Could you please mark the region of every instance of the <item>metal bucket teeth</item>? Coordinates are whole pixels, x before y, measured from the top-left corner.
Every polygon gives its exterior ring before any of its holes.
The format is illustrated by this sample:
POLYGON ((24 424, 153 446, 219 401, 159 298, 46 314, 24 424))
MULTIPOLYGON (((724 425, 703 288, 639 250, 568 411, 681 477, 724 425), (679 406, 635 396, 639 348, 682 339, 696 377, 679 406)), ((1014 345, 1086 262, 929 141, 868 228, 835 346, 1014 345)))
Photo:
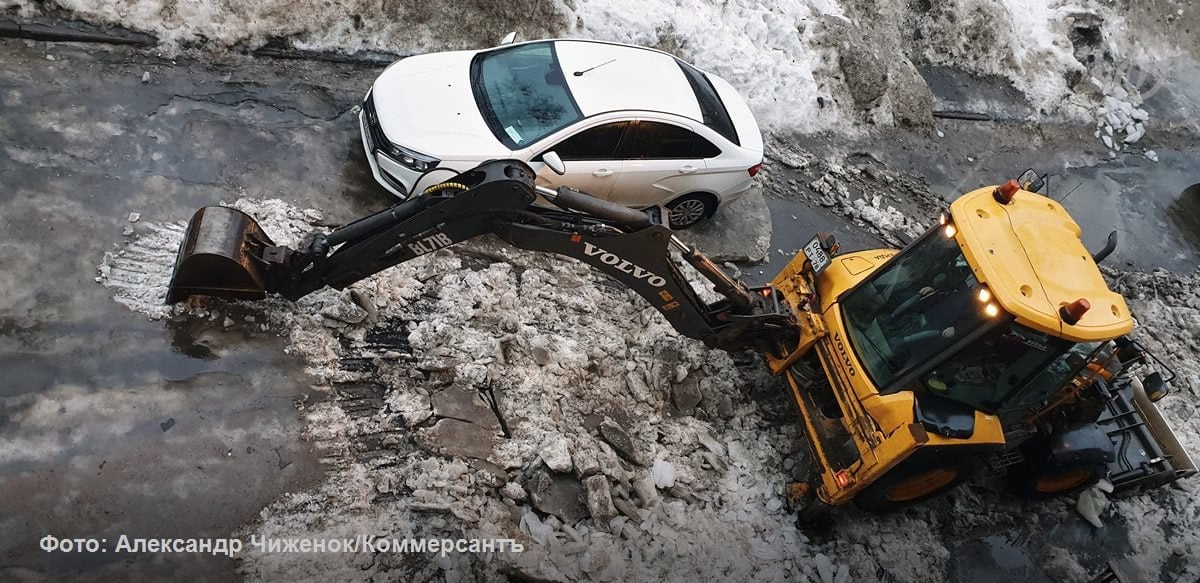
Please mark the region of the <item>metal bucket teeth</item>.
POLYGON ((167 303, 176 303, 195 295, 242 299, 262 299, 266 294, 268 272, 262 254, 265 247, 274 245, 271 240, 253 218, 242 212, 228 207, 212 206, 199 209, 191 218, 179 251, 167 296, 167 303))

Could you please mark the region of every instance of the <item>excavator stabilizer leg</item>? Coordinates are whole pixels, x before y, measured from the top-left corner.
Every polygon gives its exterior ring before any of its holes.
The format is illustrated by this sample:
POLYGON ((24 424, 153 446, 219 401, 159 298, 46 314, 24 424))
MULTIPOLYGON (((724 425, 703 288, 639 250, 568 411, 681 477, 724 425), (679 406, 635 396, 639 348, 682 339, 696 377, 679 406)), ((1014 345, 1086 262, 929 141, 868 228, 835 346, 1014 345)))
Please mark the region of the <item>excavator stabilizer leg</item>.
POLYGON ((178 254, 167 297, 167 303, 181 302, 192 295, 200 295, 241 299, 260 299, 265 296, 268 274, 262 253, 274 244, 253 218, 237 209, 220 206, 211 206, 199 209, 190 220, 178 254))

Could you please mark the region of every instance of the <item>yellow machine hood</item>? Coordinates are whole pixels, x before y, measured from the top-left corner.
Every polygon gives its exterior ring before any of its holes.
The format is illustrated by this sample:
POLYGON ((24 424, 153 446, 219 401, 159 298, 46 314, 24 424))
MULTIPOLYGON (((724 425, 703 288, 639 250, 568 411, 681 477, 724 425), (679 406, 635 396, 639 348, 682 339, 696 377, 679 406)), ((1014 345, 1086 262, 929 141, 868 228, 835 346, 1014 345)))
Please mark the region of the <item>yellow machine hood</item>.
POLYGON ((957 229, 956 238, 980 281, 986 284, 1001 306, 1016 317, 1019 323, 1077 342, 1108 340, 1132 330, 1132 322, 1127 305, 1120 295, 1109 290, 1096 264, 1080 239, 1081 229, 1062 206, 1054 200, 1023 190, 1017 191, 1008 205, 1002 204, 993 198, 994 187, 986 187, 963 195, 951 205, 951 217, 957 229), (1059 312, 1060 308, 1082 298, 1091 306, 1075 324, 1066 323, 1059 312))

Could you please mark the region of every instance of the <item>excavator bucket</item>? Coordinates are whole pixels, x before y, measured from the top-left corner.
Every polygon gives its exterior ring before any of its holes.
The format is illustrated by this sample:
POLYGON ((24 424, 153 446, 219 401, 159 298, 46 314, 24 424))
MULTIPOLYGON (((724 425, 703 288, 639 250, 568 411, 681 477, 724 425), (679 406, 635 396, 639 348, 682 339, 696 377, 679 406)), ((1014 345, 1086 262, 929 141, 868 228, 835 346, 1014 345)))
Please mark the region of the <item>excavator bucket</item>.
POLYGON ((260 299, 265 296, 268 276, 263 254, 266 248, 275 245, 252 217, 236 209, 220 206, 212 206, 199 209, 190 220, 177 257, 167 296, 167 304, 180 302, 192 295, 199 295, 243 299, 260 299))

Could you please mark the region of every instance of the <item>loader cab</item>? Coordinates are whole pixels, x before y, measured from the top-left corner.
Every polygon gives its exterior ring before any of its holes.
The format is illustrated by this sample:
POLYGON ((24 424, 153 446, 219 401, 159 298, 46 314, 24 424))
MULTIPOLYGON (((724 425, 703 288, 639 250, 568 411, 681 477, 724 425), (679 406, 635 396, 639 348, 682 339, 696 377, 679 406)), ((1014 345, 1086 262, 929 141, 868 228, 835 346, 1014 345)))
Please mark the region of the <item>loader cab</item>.
POLYGON ((1109 289, 1079 239, 1079 228, 1055 201, 1022 190, 1007 202, 997 200, 987 188, 962 196, 921 238, 838 298, 847 337, 872 386, 882 396, 907 390, 944 397, 986 413, 1028 409, 1044 402, 1078 371, 1102 342, 1127 333, 1132 324, 1123 300, 1109 289))
POLYGON ((881 396, 907 390, 938 395, 991 414, 1011 407, 1013 398, 1030 403, 1039 402, 1058 389, 1072 371, 1064 355, 1073 353, 1074 343, 1017 323, 1013 315, 1002 309, 987 286, 980 282, 954 237, 955 229, 940 225, 843 296, 840 301, 847 334, 869 380, 881 396), (1048 371, 1052 363, 1068 370, 1060 375, 1048 371))

